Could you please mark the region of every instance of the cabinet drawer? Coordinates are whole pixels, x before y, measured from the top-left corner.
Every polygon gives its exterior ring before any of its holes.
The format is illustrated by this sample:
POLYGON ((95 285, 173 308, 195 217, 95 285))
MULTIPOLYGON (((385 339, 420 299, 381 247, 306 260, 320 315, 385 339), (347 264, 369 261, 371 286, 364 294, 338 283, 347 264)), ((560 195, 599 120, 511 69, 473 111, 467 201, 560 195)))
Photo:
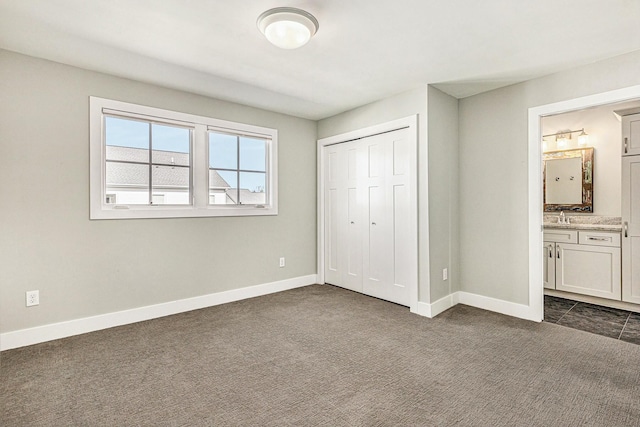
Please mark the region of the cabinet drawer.
POLYGON ((620 233, 603 232, 587 231, 579 231, 579 244, 601 246, 616 247, 620 247, 620 233))
POLYGON ((544 229, 544 241, 554 242, 559 243, 567 243, 578 244, 578 230, 550 229, 544 229))

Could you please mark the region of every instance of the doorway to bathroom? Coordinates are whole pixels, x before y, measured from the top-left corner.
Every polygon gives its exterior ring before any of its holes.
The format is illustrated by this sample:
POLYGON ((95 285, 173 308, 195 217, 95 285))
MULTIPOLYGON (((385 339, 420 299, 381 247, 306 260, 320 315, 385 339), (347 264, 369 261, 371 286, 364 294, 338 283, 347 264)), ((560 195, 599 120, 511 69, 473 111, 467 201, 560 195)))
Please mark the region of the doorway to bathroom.
POLYGON ((574 318, 584 311, 582 321, 589 309, 606 307, 624 309, 630 312, 640 310, 640 306, 623 302, 620 297, 620 263, 611 261, 620 250, 620 240, 621 218, 621 158, 620 115, 614 115, 614 111, 627 110, 640 106, 640 85, 622 89, 537 107, 529 108, 529 285, 530 307, 540 313, 540 319, 562 323, 577 323, 574 318), (560 314, 565 309, 562 300, 573 301, 569 309, 560 314), (575 159, 566 163, 566 169, 558 167, 563 159, 575 159), (575 260, 587 263, 587 268, 576 267, 575 260), (543 226, 550 226, 551 233, 545 234, 543 226), (584 156, 588 147, 594 157, 584 156), (564 180, 567 186, 556 189, 564 180), (617 280, 617 288, 611 284, 617 280), (598 285, 589 285, 590 280, 598 285))

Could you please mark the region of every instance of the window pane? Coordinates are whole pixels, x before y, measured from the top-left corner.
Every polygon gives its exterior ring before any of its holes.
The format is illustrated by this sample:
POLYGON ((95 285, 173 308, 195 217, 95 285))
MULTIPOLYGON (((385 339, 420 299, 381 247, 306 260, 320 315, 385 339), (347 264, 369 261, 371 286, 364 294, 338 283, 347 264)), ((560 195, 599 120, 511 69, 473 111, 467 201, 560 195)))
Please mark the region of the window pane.
POLYGON ((149 124, 145 122, 134 120, 130 120, 106 116, 105 119, 105 133, 106 155, 107 160, 127 161, 140 162, 148 162, 149 158, 149 124))
POLYGON ((263 139, 255 139, 244 137, 240 137, 240 169, 243 170, 262 171, 266 171, 266 141, 263 139))
POLYGON ((149 204, 149 169, 148 165, 113 162, 108 161, 105 165, 106 179, 106 191, 109 195, 113 195, 118 204, 149 204))
POLYGON ((227 183, 227 188, 237 188, 237 172, 227 171, 216 171, 225 183, 227 183))
POLYGON ((209 169, 209 204, 227 204, 227 191, 231 186, 222 176, 220 173, 227 174, 227 177, 230 173, 235 183, 235 177, 237 176, 235 172, 221 171, 217 171, 213 169, 209 169))
POLYGON ((105 116, 105 129, 106 145, 136 148, 140 148, 149 149, 149 124, 146 122, 105 116))
POLYGON ((240 204, 266 204, 266 173, 260 173, 240 172, 240 204))
POLYGON ((225 169, 238 169, 237 148, 237 137, 235 136, 211 132, 209 132, 209 162, 210 168, 225 169))
POLYGON ((237 172, 233 171, 220 171, 210 170, 210 204, 237 204, 238 195, 237 194, 238 190, 237 189, 238 179, 237 172), (214 182, 211 179, 212 174, 217 174, 216 180, 219 187, 213 187, 214 182), (218 194, 215 198, 215 203, 212 202, 211 194, 218 194), (220 195, 224 191, 225 196, 220 195))
POLYGON ((152 124, 152 135, 153 163, 190 166, 190 133, 189 129, 178 127, 155 124, 152 124))
POLYGON ((153 197, 154 204, 191 204, 190 195, 190 170, 188 167, 168 166, 162 166, 154 165, 152 168, 152 187, 153 195, 159 197, 153 197))

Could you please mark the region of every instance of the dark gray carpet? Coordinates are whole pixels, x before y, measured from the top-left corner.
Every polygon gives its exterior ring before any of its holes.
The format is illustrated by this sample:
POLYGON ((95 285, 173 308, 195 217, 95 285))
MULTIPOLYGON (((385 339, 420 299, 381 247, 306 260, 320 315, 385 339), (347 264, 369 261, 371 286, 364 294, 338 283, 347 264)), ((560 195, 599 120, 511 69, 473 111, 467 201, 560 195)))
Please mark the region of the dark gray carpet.
POLYGON ((547 323, 536 324, 460 305, 431 320, 411 314, 406 308, 333 287, 318 285, 4 352, 0 356, 0 423, 4 426, 117 426, 145 425, 348 426, 640 426, 640 346, 547 323))

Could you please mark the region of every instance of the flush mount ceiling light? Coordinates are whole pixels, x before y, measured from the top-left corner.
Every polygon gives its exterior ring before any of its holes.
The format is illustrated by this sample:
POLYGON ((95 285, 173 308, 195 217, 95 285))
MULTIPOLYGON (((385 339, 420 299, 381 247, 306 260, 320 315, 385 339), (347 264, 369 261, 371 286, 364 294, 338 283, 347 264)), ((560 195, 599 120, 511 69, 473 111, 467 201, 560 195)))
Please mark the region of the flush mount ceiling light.
POLYGON ((285 49, 294 49, 302 46, 308 42, 317 31, 319 27, 318 22, 314 16, 304 10, 288 7, 280 7, 268 10, 260 15, 257 21, 257 25, 260 30, 271 43, 278 47, 285 49))

